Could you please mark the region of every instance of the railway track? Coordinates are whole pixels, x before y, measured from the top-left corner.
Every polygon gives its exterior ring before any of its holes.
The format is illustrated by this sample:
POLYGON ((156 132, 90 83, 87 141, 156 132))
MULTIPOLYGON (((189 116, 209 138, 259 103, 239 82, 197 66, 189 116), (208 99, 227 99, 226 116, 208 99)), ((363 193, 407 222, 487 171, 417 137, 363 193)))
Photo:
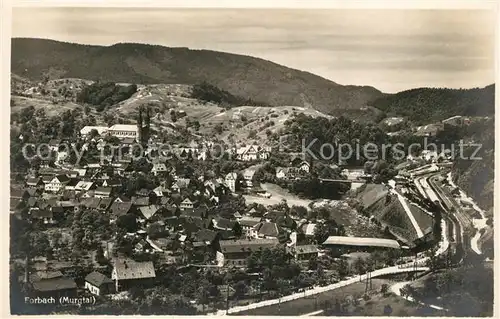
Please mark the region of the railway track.
POLYGON ((433 176, 427 177, 427 181, 430 187, 439 199, 439 203, 443 210, 443 218, 447 218, 452 224, 454 228, 455 242, 455 254, 459 261, 463 259, 464 253, 470 251, 470 239, 466 232, 467 226, 472 225, 470 221, 463 216, 459 209, 458 205, 448 197, 451 195, 445 193, 441 187, 437 184, 435 179, 436 175, 431 175, 433 176))

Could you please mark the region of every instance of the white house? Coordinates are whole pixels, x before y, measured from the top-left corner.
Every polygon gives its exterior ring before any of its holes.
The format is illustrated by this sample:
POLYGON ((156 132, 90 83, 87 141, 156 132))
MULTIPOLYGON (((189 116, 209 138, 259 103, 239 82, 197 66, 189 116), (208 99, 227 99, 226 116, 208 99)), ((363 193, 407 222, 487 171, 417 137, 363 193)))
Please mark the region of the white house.
POLYGON ((90 181, 79 181, 75 187, 75 191, 87 191, 91 190, 94 186, 94 182, 90 181))
POLYGON ((248 145, 248 146, 240 148, 237 151, 237 158, 244 161, 248 161, 257 160, 258 158, 258 150, 257 146, 253 145, 248 145))
POLYGON ((236 191, 236 187, 237 175, 235 172, 230 172, 232 173, 228 173, 225 178, 225 183, 228 188, 234 193, 236 191))
POLYGON ((108 129, 108 127, 102 126, 84 126, 80 131, 80 135, 82 136, 86 136, 90 134, 93 130, 96 130, 99 135, 102 135, 107 133, 108 129))
POLYGON ((157 175, 167 171, 167 167, 166 166, 164 163, 155 163, 152 168, 151 171, 156 177, 157 175))
POLYGON ((291 168, 285 167, 279 167, 277 168, 276 169, 276 178, 280 179, 284 179, 289 177, 290 169, 291 168))
POLYGON ((243 173, 243 177, 247 187, 252 187, 253 185, 253 177, 256 171, 257 170, 253 169, 247 168, 243 173))
POLYGON ((115 124, 108 129, 109 134, 116 137, 121 138, 132 138, 137 139, 139 134, 137 125, 121 124, 115 124))
POLYGON ((298 167, 299 169, 300 170, 306 173, 309 173, 310 171, 310 163, 306 161, 304 161, 300 163, 298 167))
POLYGON ((45 184, 45 190, 51 192, 59 192, 59 191, 64 189, 65 185, 69 183, 70 179, 65 175, 58 175, 53 178, 49 182, 45 184))
POLYGON ((183 209, 192 209, 194 206, 193 200, 192 202, 189 198, 187 198, 183 200, 180 204, 180 208, 183 209))
POLYGON ((89 290, 93 294, 98 296, 107 294, 112 293, 114 288, 114 284, 112 280, 104 275, 98 272, 94 271, 85 277, 85 289, 89 290))

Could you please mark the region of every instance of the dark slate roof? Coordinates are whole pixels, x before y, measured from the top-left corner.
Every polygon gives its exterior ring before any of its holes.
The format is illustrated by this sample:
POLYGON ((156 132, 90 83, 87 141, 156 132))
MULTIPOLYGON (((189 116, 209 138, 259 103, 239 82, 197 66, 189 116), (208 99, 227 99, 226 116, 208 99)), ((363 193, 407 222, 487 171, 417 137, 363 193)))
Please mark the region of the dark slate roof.
POLYGON ((39 200, 39 199, 35 197, 31 197, 27 200, 27 204, 29 207, 33 207, 37 205, 39 200))
POLYGON ((85 207, 93 209, 97 209, 99 206, 101 199, 99 198, 90 197, 90 198, 85 199, 82 203, 85 207))
POLYGON ((88 282, 94 286, 99 287, 103 284, 107 283, 111 283, 113 282, 111 279, 104 275, 98 272, 95 271, 89 274, 85 277, 85 281, 88 282))
POLYGON ((278 237, 279 233, 279 231, 278 227, 276 223, 268 222, 262 222, 254 226, 256 231, 261 235, 263 235, 269 237, 278 237))
POLYGON ((114 187, 121 186, 122 184, 122 183, 119 179, 115 178, 111 178, 107 180, 106 183, 108 186, 109 187, 114 187))
POLYGON ((114 265, 115 267, 117 278, 119 280, 133 279, 137 279, 156 278, 155 271, 152 261, 144 262, 137 262, 133 260, 129 259, 120 259, 116 260, 114 265))
POLYGON ((30 212, 31 217, 34 218, 42 219, 43 218, 53 218, 53 213, 51 210, 45 209, 35 209, 30 212))
POLYGON ((80 179, 76 178, 71 178, 67 184, 67 186, 76 186, 80 181, 80 179))
POLYGON ((63 183, 67 183, 71 180, 70 179, 67 175, 62 174, 55 176, 59 181, 59 182, 63 183))
POLYGON ((141 189, 135 192, 135 194, 140 197, 145 197, 150 195, 152 191, 148 189, 144 188, 141 189))
POLYGON ((231 230, 221 230, 217 232, 220 234, 220 238, 224 240, 236 239, 236 234, 231 230))
POLYGON ((181 216, 191 217, 202 218, 204 217, 203 213, 200 211, 193 209, 186 209, 182 212, 181 216))
POLYGON ((10 209, 13 210, 18 208, 22 202, 21 199, 15 198, 10 198, 10 209))
POLYGON ((111 198, 104 198, 100 200, 98 208, 101 210, 106 210, 112 205, 113 199, 111 198))
POLYGON ((122 203, 118 202, 114 202, 111 206, 110 208, 112 212, 112 214, 116 217, 118 217, 126 214, 131 210, 132 204, 131 202, 126 202, 122 203))
POLYGON ((62 213, 64 212, 64 208, 60 206, 54 206, 56 207, 52 207, 51 210, 54 213, 62 213))
POLYGON ((22 197, 27 195, 27 191, 24 189, 15 188, 11 188, 10 193, 10 197, 13 198, 22 198, 22 197))
POLYGON ((42 292, 56 291, 63 290, 74 289, 78 288, 74 280, 70 278, 62 277, 60 278, 48 279, 39 281, 32 283, 33 287, 34 290, 42 292))
POLYGON ((213 242, 217 237, 218 233, 214 231, 206 229, 202 229, 196 233, 194 237, 196 241, 207 242, 213 242))

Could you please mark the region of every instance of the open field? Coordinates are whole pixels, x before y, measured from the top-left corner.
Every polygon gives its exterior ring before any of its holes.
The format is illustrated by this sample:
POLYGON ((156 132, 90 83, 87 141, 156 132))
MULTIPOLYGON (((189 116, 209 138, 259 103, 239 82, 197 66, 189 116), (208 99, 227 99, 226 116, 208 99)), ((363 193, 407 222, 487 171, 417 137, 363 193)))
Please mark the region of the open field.
POLYGON ((261 204, 265 206, 278 204, 282 202, 282 200, 286 200, 288 205, 291 206, 295 205, 298 206, 303 206, 309 209, 308 205, 312 202, 312 200, 302 199, 295 195, 290 193, 286 190, 277 185, 268 183, 261 184, 261 188, 272 195, 270 198, 266 198, 255 195, 244 195, 247 204, 256 203, 261 204))

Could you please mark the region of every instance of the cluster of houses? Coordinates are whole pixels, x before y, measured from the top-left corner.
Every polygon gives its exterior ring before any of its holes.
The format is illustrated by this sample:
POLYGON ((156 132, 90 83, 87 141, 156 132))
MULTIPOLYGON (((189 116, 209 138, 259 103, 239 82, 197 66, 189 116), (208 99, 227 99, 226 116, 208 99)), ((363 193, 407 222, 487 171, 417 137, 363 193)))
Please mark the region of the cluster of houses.
POLYGON ((276 179, 294 179, 299 178, 304 175, 309 174, 311 170, 311 163, 307 161, 303 160, 298 157, 295 158, 290 161, 290 166, 286 167, 280 167, 276 168, 276 179))
MULTIPOLYGON (((134 253, 157 254, 162 264, 202 262, 221 267, 245 267, 247 257, 257 250, 283 246, 298 260, 308 260, 319 253, 315 247, 297 246, 296 241, 290 239, 297 228, 297 222, 285 213, 271 211, 264 214, 256 214, 255 209, 240 211, 219 210, 221 196, 230 196, 240 187, 253 187, 254 168, 248 168, 240 173, 232 172, 216 178, 178 176, 173 168, 160 161, 154 162, 149 173, 159 177, 160 182, 153 188, 141 188, 125 196, 124 187, 130 174, 134 172, 133 159, 126 155, 118 160, 111 158, 105 163, 87 163, 83 167, 65 164, 64 157, 59 157, 54 168, 45 163, 37 170, 32 170, 23 183, 11 181, 10 212, 14 216, 45 228, 57 228, 64 224, 69 215, 81 210, 96 211, 109 217, 110 223, 115 223, 122 216, 134 216, 139 230, 125 235, 133 240, 134 253), (155 236, 150 236, 148 231, 153 224, 157 231, 155 236)), ((109 294, 125 290, 133 286, 151 284, 156 276, 152 261, 134 261, 131 256, 114 257, 106 247, 105 256, 112 260, 113 270, 110 276, 106 276, 104 270, 98 267, 85 277, 84 287, 77 286, 68 261, 45 261, 38 270, 25 278, 37 295, 75 295, 82 288, 95 295, 109 294)), ((80 134, 86 135, 95 130, 99 135, 110 134, 119 137, 121 141, 137 141, 138 126, 121 124, 110 127, 85 127, 80 134)), ((243 161, 263 160, 269 158, 270 148, 251 145, 235 149, 236 158, 243 161)), ((194 142, 179 150, 199 155, 200 145, 194 142)), ((304 172, 309 171, 309 163, 297 163, 298 169, 304 172)), ((50 143, 57 154, 62 153, 57 146, 61 142, 55 140, 50 143)), ((103 148, 106 142, 98 137, 92 137, 103 148)))

